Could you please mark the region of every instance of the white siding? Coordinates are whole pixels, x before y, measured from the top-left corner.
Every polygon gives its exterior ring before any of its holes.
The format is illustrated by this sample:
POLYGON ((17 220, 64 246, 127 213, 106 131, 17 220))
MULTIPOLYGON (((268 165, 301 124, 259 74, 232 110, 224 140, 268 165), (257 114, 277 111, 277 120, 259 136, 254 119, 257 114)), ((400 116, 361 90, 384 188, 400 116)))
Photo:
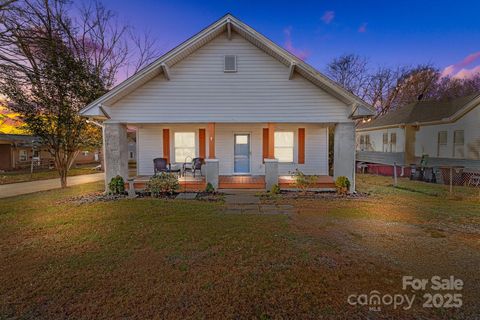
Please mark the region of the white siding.
POLYGON ((428 154, 431 157, 437 157, 438 143, 438 131, 447 131, 447 143, 443 157, 448 158, 453 158, 453 147, 454 131, 457 130, 464 130, 465 148, 465 159, 480 160, 480 107, 479 105, 454 123, 437 125, 421 126, 416 135, 415 156, 420 157, 424 154, 428 154))
MULTIPOLYGON (((279 163, 279 174, 286 175, 298 168, 306 174, 328 175, 328 128, 322 125, 306 124, 279 124, 275 130, 293 131, 295 135, 294 163, 288 164, 279 163), (305 128, 306 132, 305 145, 305 164, 297 164, 297 134, 298 128, 305 128)), ((229 175, 233 174, 234 144, 234 133, 250 133, 251 137, 251 175, 263 175, 265 170, 262 161, 262 128, 267 126, 263 124, 216 124, 216 155, 219 160, 221 175, 229 175)), ((138 173, 141 175, 149 175, 153 174, 153 159, 157 157, 162 157, 163 153, 162 140, 163 142, 162 132, 163 128, 170 128, 170 143, 171 149, 170 153, 173 157, 173 136, 175 131, 192 131, 196 132, 197 145, 197 156, 198 154, 198 128, 206 128, 205 124, 192 125, 151 125, 147 124, 139 126, 138 131, 138 173)), ((207 141, 207 155, 208 153, 208 139, 207 141)))
POLYGON ((265 53, 237 34, 229 42, 224 33, 182 61, 170 68, 171 81, 166 81, 163 75, 159 75, 109 107, 105 107, 112 120, 133 123, 240 122, 346 122, 351 109, 343 103, 297 74, 292 80, 288 80, 289 68, 265 53), (224 73, 224 57, 228 54, 237 55, 238 73, 224 73))
POLYGON ((405 137, 403 128, 385 128, 387 129, 382 129, 366 131, 356 131, 356 150, 360 152, 360 135, 370 135, 370 147, 367 151, 383 152, 383 134, 387 132, 390 141, 390 133, 396 133, 396 152, 405 152, 405 137))
POLYGON ((160 126, 150 126, 148 127, 144 127, 138 128, 137 144, 138 148, 137 163, 137 171, 139 175, 153 175, 153 159, 158 157, 162 157, 163 150, 163 146, 162 129, 160 126))

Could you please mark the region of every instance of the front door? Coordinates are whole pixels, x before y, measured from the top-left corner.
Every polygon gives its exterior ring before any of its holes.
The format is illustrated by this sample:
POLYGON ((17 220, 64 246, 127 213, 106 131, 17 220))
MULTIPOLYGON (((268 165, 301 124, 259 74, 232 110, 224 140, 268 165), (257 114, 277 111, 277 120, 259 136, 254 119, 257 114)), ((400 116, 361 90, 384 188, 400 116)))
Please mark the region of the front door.
POLYGON ((250 134, 234 134, 234 173, 250 173, 250 134))

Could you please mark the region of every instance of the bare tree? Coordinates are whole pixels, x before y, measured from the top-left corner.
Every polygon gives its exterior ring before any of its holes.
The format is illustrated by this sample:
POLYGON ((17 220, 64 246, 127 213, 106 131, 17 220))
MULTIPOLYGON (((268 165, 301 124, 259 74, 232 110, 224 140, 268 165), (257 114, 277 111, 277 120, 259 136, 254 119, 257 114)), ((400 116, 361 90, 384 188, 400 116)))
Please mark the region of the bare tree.
POLYGON ((332 60, 327 66, 327 70, 326 72, 328 76, 346 89, 352 93, 362 98, 366 95, 366 91, 368 80, 368 63, 367 59, 355 54, 346 54, 332 60))
MULTIPOLYGON (((100 132, 97 128, 88 124, 77 112, 87 104, 103 94, 113 86, 119 72, 129 64, 129 27, 118 23, 114 14, 96 1, 82 7, 75 13, 67 0, 24 0, 9 3, 6 10, 0 11, 0 90, 7 98, 11 109, 20 113, 29 130, 43 140, 55 160, 56 167, 60 175, 62 188, 66 186, 67 173, 80 149, 96 146, 100 141, 100 132)), ((143 48, 149 51, 150 45, 143 48)))

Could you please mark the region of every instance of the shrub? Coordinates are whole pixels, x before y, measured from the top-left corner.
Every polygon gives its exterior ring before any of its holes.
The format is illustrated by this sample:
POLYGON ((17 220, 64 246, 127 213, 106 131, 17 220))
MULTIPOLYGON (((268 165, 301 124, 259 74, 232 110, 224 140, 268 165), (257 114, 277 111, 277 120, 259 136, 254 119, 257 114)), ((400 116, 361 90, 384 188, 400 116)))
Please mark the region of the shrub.
POLYGON ((147 183, 147 189, 152 195, 157 197, 161 194, 172 194, 179 189, 179 185, 177 177, 174 174, 161 172, 163 173, 155 175, 150 178, 150 179, 147 183))
POLYGON ((296 188, 300 189, 303 193, 306 193, 307 189, 314 186, 314 185, 317 180, 317 176, 312 176, 306 175, 301 171, 297 168, 293 174, 296 188))
POLYGON ((109 183, 108 185, 110 193, 111 194, 123 194, 125 191, 125 184, 124 180, 121 176, 117 175, 118 176, 113 177, 109 183))
POLYGON ((335 185, 338 193, 341 194, 347 194, 349 190, 351 184, 348 178, 344 176, 340 176, 336 178, 335 185))
POLYGON ((270 191, 271 194, 280 194, 280 190, 281 191, 279 186, 280 185, 276 184, 274 185, 273 185, 270 191))
POLYGON ((215 189, 211 183, 209 183, 211 182, 207 183, 205 190, 206 193, 214 193, 215 191, 215 189))

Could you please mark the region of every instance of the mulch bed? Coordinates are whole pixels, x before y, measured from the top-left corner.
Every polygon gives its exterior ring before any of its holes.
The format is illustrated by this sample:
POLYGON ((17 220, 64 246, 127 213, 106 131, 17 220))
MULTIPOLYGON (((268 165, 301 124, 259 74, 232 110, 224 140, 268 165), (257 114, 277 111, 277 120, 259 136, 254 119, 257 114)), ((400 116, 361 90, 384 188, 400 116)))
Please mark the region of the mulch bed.
POLYGON ((369 195, 366 193, 356 192, 356 193, 344 195, 332 192, 308 191, 304 193, 296 191, 290 191, 282 190, 279 194, 263 193, 258 196, 263 200, 275 200, 302 199, 323 199, 334 200, 357 199, 364 199, 369 195))
MULTIPOLYGON (((102 192, 94 192, 96 193, 85 194, 80 196, 76 196, 60 200, 55 204, 72 204, 77 205, 88 204, 98 202, 106 202, 115 201, 128 198, 128 194, 113 195, 115 194, 106 194, 102 192)), ((202 192, 198 192, 195 200, 211 202, 216 202, 223 201, 223 193, 216 192, 212 193, 202 192)), ((174 200, 179 193, 174 193, 170 194, 164 193, 154 197, 148 192, 142 191, 144 192, 137 192, 137 199, 153 199, 174 200)))

